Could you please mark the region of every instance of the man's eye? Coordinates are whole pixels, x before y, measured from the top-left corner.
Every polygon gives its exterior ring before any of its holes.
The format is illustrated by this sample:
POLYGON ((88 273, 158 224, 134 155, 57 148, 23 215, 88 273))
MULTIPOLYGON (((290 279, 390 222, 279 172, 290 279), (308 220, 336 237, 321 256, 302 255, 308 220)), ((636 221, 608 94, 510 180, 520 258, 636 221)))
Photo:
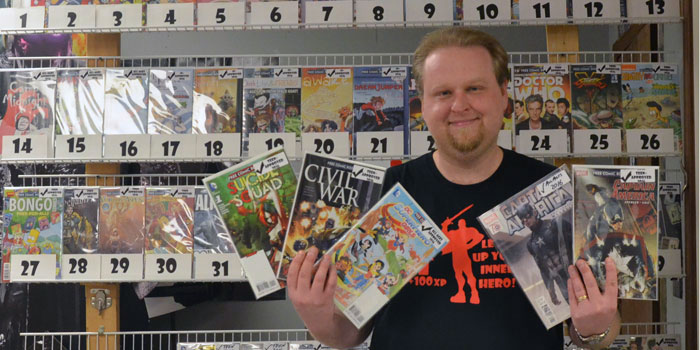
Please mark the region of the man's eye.
POLYGON ((440 94, 438 95, 443 96, 449 96, 451 94, 450 91, 442 91, 438 93, 440 94))

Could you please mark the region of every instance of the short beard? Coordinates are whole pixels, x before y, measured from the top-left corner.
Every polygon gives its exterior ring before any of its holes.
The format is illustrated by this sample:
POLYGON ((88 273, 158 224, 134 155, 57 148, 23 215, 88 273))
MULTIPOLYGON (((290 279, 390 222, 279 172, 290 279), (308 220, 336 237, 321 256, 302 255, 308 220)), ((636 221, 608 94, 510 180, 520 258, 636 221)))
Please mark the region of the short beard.
POLYGON ((452 147, 461 153, 468 153, 473 151, 479 147, 483 143, 484 139, 483 128, 478 127, 475 135, 471 135, 468 140, 460 140, 456 138, 452 134, 448 133, 448 141, 452 147))

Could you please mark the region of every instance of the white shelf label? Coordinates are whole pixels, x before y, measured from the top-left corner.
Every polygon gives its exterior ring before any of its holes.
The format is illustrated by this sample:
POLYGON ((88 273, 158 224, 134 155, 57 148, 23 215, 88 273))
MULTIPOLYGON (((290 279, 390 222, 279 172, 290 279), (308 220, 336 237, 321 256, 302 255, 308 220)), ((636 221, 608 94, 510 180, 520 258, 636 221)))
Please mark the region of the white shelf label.
POLYGON ((194 266, 195 264, 194 277, 196 281, 238 281, 243 280, 242 269, 240 262, 236 254, 232 253, 198 253, 194 255, 194 266))
POLYGON ((255 2, 251 3, 251 25, 285 25, 298 24, 299 20, 298 18, 299 14, 298 1, 276 1, 272 2, 255 2))
POLYGON ((633 1, 627 1, 627 14, 629 18, 651 18, 674 17, 680 17, 680 4, 679 0, 635 0, 633 1))
POLYGON ((2 143, 2 157, 6 159, 36 159, 49 158, 49 150, 48 146, 49 142, 49 135, 28 135, 26 136, 3 136, 2 143))
POLYGON ((199 26, 226 26, 245 25, 245 2, 213 2, 211 3, 197 3, 197 20, 199 26))
POLYGON ((164 4, 147 4, 147 27, 190 27, 194 25, 194 3, 168 3, 164 4))
POLYGON ((145 279, 155 281, 188 281, 192 279, 192 254, 145 254, 145 279))
POLYGON ((0 9, 0 29, 4 30, 27 29, 33 29, 44 28, 44 20, 45 10, 43 6, 41 7, 15 8, 6 8, 0 9))
POLYGON ((497 142, 498 146, 499 146, 506 149, 512 149, 513 147, 513 134, 512 130, 500 130, 498 136, 497 142))
POLYGON ((240 157, 241 153, 241 135, 238 133, 225 133, 223 134, 200 134, 196 136, 197 140, 196 157, 201 158, 217 159, 218 158, 233 158, 240 157))
POLYGON ((558 129, 554 130, 521 130, 519 135, 515 137, 517 143, 516 148, 519 153, 530 155, 544 156, 551 155, 559 155, 568 153, 567 131, 562 129, 558 129))
POLYGON ((580 155, 613 155, 622 153, 622 132, 618 129, 593 129, 591 130, 574 130, 573 139, 574 153, 580 155))
POLYGON ((57 258, 55 254, 33 254, 29 255, 21 254, 12 254, 10 257, 10 266, 11 264, 10 278, 12 282, 20 282, 24 281, 28 282, 51 281, 56 280, 57 264, 57 258))
POLYGON ((404 7, 403 0, 374 0, 370 1, 356 1, 355 5, 356 9, 356 19, 357 23, 369 24, 390 23, 402 23, 404 20, 404 7))
POLYGON ((138 281, 143 280, 143 254, 103 254, 101 257, 101 280, 108 281, 138 281))
POLYGON ((126 160, 139 159, 148 159, 150 152, 150 135, 104 135, 104 158, 109 159, 122 159, 126 160))
POLYGON ((412 0, 406 2, 406 22, 449 22, 453 21, 453 4, 452 0, 412 0))
POLYGON ((620 4, 620 0, 573 0, 573 19, 616 19, 621 17, 620 4))
POLYGON ((55 158, 60 159, 98 159, 102 158, 102 135, 56 135, 55 142, 55 150, 56 148, 55 158))
POLYGON ((521 20, 556 20, 567 19, 566 6, 566 2, 559 0, 520 0, 519 7, 519 16, 521 20))
POLYGON ((321 132, 319 133, 306 133, 302 134, 302 150, 308 152, 317 153, 341 157, 348 157, 350 153, 349 132, 321 132))
POLYGON ((190 134, 174 134, 170 135, 152 135, 150 145, 151 143, 150 157, 154 159, 190 159, 196 157, 196 135, 190 134))
POLYGON ((90 281, 95 281, 100 280, 101 268, 101 256, 97 254, 62 254, 61 275, 61 280, 90 281))
POLYGON ((307 24, 327 24, 331 25, 338 24, 352 24, 353 20, 353 2, 350 0, 343 0, 341 1, 306 1, 305 20, 307 24))
POLYGON ((412 131, 411 134, 410 145, 411 143, 411 156, 418 156, 437 149, 437 146, 433 137, 429 131, 412 131))
POLYGON ((403 155, 404 147, 404 133, 400 131, 387 131, 385 132, 359 132, 356 134, 357 150, 357 156, 399 156, 403 155))
POLYGON ((296 133, 250 133, 249 138, 248 156, 251 157, 258 155, 273 149, 282 145, 287 156, 291 158, 296 156, 296 133))
POLYGON ((494 20, 511 20, 511 7, 510 0, 475 0, 471 1, 465 2, 463 6, 464 20, 467 21, 494 20))
POLYGON ((629 129, 625 131, 626 133, 627 154, 640 154, 644 155, 649 154, 667 154, 676 152, 673 129, 629 129))
POLYGON ((141 4, 112 4, 108 5, 102 5, 96 6, 96 26, 99 28, 137 28, 142 26, 142 14, 143 10, 141 4))
POLYGON ((95 28, 96 21, 95 5, 62 6, 61 6, 48 6, 48 28, 58 28, 62 29, 67 28, 95 28))

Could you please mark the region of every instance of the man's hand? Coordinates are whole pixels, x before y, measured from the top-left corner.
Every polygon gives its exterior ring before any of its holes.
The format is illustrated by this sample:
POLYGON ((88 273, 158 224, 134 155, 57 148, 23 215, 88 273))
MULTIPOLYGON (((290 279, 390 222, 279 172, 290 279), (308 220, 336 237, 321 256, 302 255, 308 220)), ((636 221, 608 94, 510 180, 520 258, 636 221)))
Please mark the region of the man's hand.
MULTIPOLYGON (((572 264, 568 270, 570 278, 568 284, 569 301, 573 325, 581 336, 586 337, 603 333, 613 324, 617 314, 617 297, 618 293, 617 270, 614 261, 609 257, 605 259, 606 277, 605 291, 601 292, 590 268, 584 260, 580 259, 576 262, 576 268, 572 264)), ((611 333, 617 334, 617 329, 610 328, 611 333)))
POLYGON ((326 255, 319 264, 318 269, 314 274, 314 264, 319 251, 316 247, 312 247, 308 252, 299 252, 295 257, 290 265, 287 279, 288 285, 288 294, 295 309, 313 335, 318 332, 323 333, 323 327, 332 324, 335 308, 333 298, 337 282, 336 269, 330 262, 330 255, 326 255))

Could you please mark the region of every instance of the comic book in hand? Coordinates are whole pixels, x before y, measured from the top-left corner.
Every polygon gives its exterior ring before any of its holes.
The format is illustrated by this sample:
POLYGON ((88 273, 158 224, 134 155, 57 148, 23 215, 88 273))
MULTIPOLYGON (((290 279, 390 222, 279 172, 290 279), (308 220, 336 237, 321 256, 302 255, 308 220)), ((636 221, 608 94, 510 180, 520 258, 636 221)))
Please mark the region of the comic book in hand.
POLYGON ((574 212, 574 257, 588 262, 602 290, 605 285, 605 259, 610 256, 616 264, 618 274, 618 297, 625 299, 658 300, 658 167, 648 166, 595 166, 573 165, 575 197, 574 212))
POLYGON ((63 254, 89 254, 96 253, 98 249, 98 223, 99 201, 99 187, 65 187, 64 192, 63 233, 63 254))
POLYGON ((162 69, 151 69, 149 80, 148 125, 148 134, 191 134, 192 128, 193 100, 192 92, 194 81, 194 72, 190 69, 174 69, 170 70, 162 69))
POLYGON ((257 299, 281 288, 276 278, 275 271, 281 260, 285 233, 296 187, 296 176, 281 146, 206 178, 202 180, 213 200, 217 211, 223 220, 232 238, 242 266, 257 299))
POLYGON ((572 260, 572 231, 573 185, 565 164, 477 218, 491 238, 545 326, 547 330, 570 317, 567 283, 569 278, 567 270, 572 260))
POLYGON ((148 122, 148 82, 149 74, 147 69, 106 69, 105 94, 104 134, 109 135, 132 134, 146 134, 148 122))
POLYGON ((143 254, 145 245, 144 240, 145 194, 143 187, 104 187, 100 189, 99 233, 99 253, 104 254, 143 254))
POLYGON ((192 254, 193 248, 193 217, 195 197, 193 187, 148 187, 146 191, 146 212, 145 216, 146 234, 146 254, 192 254))
POLYGON ((397 183, 358 222, 328 251, 337 269, 337 286, 334 298, 335 304, 359 330, 385 304, 447 245, 448 239, 443 233, 401 185, 397 183))
POLYGON ((56 134, 63 135, 87 135, 102 134, 103 127, 105 80, 105 72, 101 69, 89 69, 83 70, 67 69, 58 71, 57 75, 56 92, 56 134))
POLYGON ((314 153, 306 153, 302 164, 299 183, 297 188, 284 246, 283 257, 277 272, 278 279, 285 279, 292 260, 299 251, 305 251, 314 246, 319 249, 319 258, 341 238, 379 199, 385 172, 384 168, 362 163, 314 153))
POLYGON ((235 253, 233 243, 224 223, 219 215, 209 194, 204 187, 195 187, 194 233, 194 253, 235 253))
POLYGON ((222 70, 218 69, 197 69, 195 73, 195 83, 193 95, 194 100, 192 129, 194 134, 233 133, 237 133, 241 131, 243 69, 235 69, 222 70))

